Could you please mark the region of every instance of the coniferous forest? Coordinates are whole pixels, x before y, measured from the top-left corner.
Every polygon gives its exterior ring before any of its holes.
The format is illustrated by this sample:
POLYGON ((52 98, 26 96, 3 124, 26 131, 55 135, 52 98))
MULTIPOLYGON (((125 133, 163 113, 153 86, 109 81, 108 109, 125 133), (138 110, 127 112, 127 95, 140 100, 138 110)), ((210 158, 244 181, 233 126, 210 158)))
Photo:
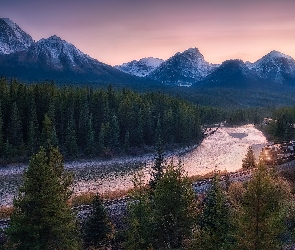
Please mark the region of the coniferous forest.
POLYGON ((65 158, 104 156, 111 156, 119 152, 130 153, 136 153, 136 149, 146 146, 154 146, 159 137, 164 144, 171 144, 194 143, 201 140, 202 134, 200 124, 205 123, 214 123, 221 119, 222 112, 215 108, 202 108, 191 104, 179 98, 173 98, 161 93, 148 93, 140 94, 127 89, 115 90, 110 86, 106 89, 96 89, 88 87, 81 88, 75 87, 57 87, 54 83, 34 84, 27 85, 13 80, 9 81, 1 78, 0 83, 0 158, 7 162, 26 160, 50 138, 53 145, 59 147, 65 158))

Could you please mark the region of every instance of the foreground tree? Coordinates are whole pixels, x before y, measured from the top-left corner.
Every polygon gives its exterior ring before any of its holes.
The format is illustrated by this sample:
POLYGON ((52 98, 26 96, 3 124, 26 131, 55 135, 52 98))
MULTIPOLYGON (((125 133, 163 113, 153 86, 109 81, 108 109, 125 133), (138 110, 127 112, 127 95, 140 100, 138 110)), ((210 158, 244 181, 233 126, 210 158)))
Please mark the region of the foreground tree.
POLYGON ((128 216, 127 220, 128 228, 126 231, 126 240, 124 243, 124 248, 128 250, 147 249, 152 246, 153 240, 153 220, 151 202, 149 193, 145 185, 144 178, 143 174, 139 173, 139 174, 135 176, 133 181, 134 189, 132 197, 135 202, 131 202, 128 207, 128 216))
POLYGON ((185 239, 189 239, 194 221, 195 203, 194 192, 188 179, 184 174, 181 164, 175 165, 172 162, 166 166, 162 177, 157 182, 154 192, 154 196, 151 202, 152 202, 154 225, 154 236, 155 242, 153 246, 157 249, 171 249, 183 247, 185 239))
POLYGON ((210 190, 201 205, 201 211, 199 215, 198 224, 192 243, 192 249, 220 250, 229 249, 232 242, 231 231, 230 212, 226 194, 220 185, 219 178, 216 174, 212 181, 210 190))
POLYGON ((163 177, 164 171, 164 158, 163 154, 164 154, 162 142, 161 138, 160 137, 157 143, 157 149, 155 158, 154 163, 151 168, 151 178, 149 182, 149 185, 151 189, 151 192, 153 192, 156 186, 158 181, 163 177))
POLYGON ((236 214, 237 222, 236 220, 237 230, 236 238, 237 242, 237 248, 248 250, 270 249, 281 249, 282 244, 281 237, 287 230, 286 223, 287 213, 289 209, 288 203, 290 199, 290 190, 288 186, 274 174, 262 164, 260 164, 249 182, 241 204, 236 214))
POLYGON ((246 156, 245 157, 242 161, 242 168, 246 170, 249 169, 255 168, 256 166, 255 158, 253 150, 251 146, 249 146, 247 150, 246 156))
POLYGON ((64 173, 63 159, 58 149, 48 146, 45 148, 41 147, 39 152, 31 157, 29 167, 24 176, 24 185, 20 188, 18 197, 14 201, 14 211, 11 217, 11 222, 7 232, 8 234, 8 249, 29 250, 45 250, 49 249, 64 250, 68 250, 79 249, 79 243, 77 235, 77 230, 75 220, 72 211, 67 202, 71 193, 68 188, 71 183, 72 178, 64 173))
POLYGON ((85 247, 89 248, 90 247, 101 247, 109 245, 111 240, 113 231, 112 230, 112 225, 108 217, 107 212, 104 206, 103 205, 101 197, 98 195, 96 195, 93 200, 92 204, 93 208, 89 217, 85 222, 83 226, 83 238, 85 247))

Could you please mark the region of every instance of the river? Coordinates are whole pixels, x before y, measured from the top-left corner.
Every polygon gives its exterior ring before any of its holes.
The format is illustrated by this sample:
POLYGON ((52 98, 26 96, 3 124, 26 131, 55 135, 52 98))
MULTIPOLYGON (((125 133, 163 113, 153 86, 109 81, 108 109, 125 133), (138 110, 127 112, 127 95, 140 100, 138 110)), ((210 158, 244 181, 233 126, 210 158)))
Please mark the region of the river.
MULTIPOLYGON (((221 171, 226 170, 230 172, 235 171, 241 168, 242 160, 246 153, 248 146, 252 146, 257 156, 262 147, 267 143, 266 139, 263 134, 252 125, 247 125, 233 128, 227 127, 221 127, 213 134, 205 138, 199 146, 167 153, 166 160, 169 161, 173 158, 176 164, 180 159, 188 176, 204 174, 212 171, 216 169, 221 171)), ((140 172, 144 174, 146 182, 149 178, 150 168, 155 155, 149 154, 145 156, 116 158, 111 160, 99 161, 85 161, 69 162, 65 163, 65 168, 74 174, 73 190, 75 194, 86 192, 108 192, 120 190, 125 190, 133 186, 132 182, 134 174, 140 172)), ((0 206, 8 206, 12 204, 13 198, 22 182, 22 175, 27 166, 20 164, 6 167, 0 167, 0 206)))

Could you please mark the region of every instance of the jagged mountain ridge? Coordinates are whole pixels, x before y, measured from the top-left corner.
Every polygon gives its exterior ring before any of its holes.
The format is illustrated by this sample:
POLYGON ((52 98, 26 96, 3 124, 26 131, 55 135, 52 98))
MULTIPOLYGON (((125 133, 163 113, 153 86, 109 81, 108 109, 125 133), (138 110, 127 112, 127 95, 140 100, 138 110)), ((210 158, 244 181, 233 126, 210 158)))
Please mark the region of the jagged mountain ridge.
POLYGON ((31 46, 34 42, 31 36, 25 32, 15 23, 8 18, 0 18, 0 54, 8 54, 24 50, 31 46))
POLYGON ((66 82, 78 82, 83 83, 92 82, 115 83, 141 83, 147 81, 142 79, 120 71, 111 66, 98 61, 85 54, 71 44, 54 35, 46 39, 42 39, 37 42, 32 42, 30 45, 28 44, 23 48, 16 51, 6 50, 7 53, 0 54, 0 76, 13 77, 28 81, 35 81, 52 80, 66 82))
POLYGON ((281 84, 286 83, 290 83, 295 82, 295 60, 291 57, 280 52, 274 50, 264 56, 260 59, 253 63, 248 64, 248 67, 252 70, 256 72, 261 78, 268 80, 272 82, 276 82, 281 84))
POLYGON ((254 88, 262 84, 263 84, 258 74, 254 71, 248 68, 247 64, 241 60, 235 59, 233 60, 229 60, 225 61, 217 68, 210 74, 201 81, 194 85, 197 87, 203 86, 208 87, 220 87, 224 88, 233 87, 237 89, 246 88, 254 88))
POLYGON ((153 81, 160 82, 164 85, 190 86, 192 85, 206 87, 206 86, 215 87, 240 87, 243 85, 250 87, 254 87, 265 86, 266 83, 274 84, 295 86, 295 60, 291 57, 277 51, 273 51, 260 59, 253 63, 247 62, 245 63, 240 60, 228 60, 219 65, 212 64, 206 61, 203 56, 197 48, 191 48, 183 52, 179 52, 165 61, 155 58, 144 58, 138 61, 134 61, 117 66, 116 68, 98 61, 85 54, 79 50, 73 45, 56 36, 52 36, 46 39, 42 39, 35 43, 29 35, 20 29, 20 27, 8 18, 0 18, 0 58, 0 76, 16 77, 30 81, 43 80, 45 79, 72 82, 94 82, 117 83, 140 82, 145 84, 153 81))
POLYGON ((129 62, 114 66, 116 68, 126 73, 137 76, 142 77, 144 77, 148 75, 154 70, 160 66, 160 65, 164 60, 162 59, 150 57, 146 58, 143 58, 139 60, 133 60, 129 62))
POLYGON ((181 86, 189 86, 203 79, 215 69, 218 65, 211 64, 204 60, 204 58, 197 48, 191 48, 181 53, 179 52, 164 62, 147 76, 148 77, 166 84, 175 84, 181 86))
MULTIPOLYGON (((164 62, 149 74, 146 75, 146 77, 156 80, 168 85, 186 86, 197 85, 207 86, 226 87, 238 84, 238 88, 244 84, 245 86, 259 87, 259 83, 264 87, 267 82, 272 85, 277 84, 282 84, 295 85, 295 60, 291 57, 277 51, 272 51, 260 59, 253 63, 249 62, 244 62, 238 59, 232 59, 224 61, 221 65, 211 64, 205 61, 203 56, 197 48, 191 48, 181 53, 179 52, 164 62)), ((131 74, 133 72, 127 72, 131 74)))

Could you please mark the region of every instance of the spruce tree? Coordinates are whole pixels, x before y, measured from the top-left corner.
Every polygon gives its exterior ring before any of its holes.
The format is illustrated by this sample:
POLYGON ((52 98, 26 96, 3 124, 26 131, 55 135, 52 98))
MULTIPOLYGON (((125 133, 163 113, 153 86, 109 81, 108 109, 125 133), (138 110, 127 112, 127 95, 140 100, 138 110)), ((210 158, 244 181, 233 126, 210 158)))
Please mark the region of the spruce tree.
POLYGON ((290 192, 278 177, 277 177, 272 173, 261 162, 248 184, 242 201, 239 209, 236 214, 236 224, 238 229, 236 235, 237 244, 236 248, 256 250, 265 249, 281 249, 282 245, 281 238, 282 234, 286 231, 286 224, 285 220, 287 213, 287 209, 288 200, 290 196, 290 192))
POLYGON ((254 154, 253 150, 251 146, 249 146, 247 150, 246 156, 245 157, 242 161, 242 168, 246 170, 248 169, 252 169, 256 167, 255 157, 254 154))
POLYGON ((227 200, 226 195, 219 183, 219 178, 217 174, 213 178, 210 189, 201 207, 201 211, 199 215, 198 224, 199 231, 193 245, 197 249, 220 250, 229 249, 232 240, 230 236, 231 230, 230 213, 227 200))
POLYGON ((92 113, 91 113, 88 120, 87 125, 86 148, 86 153, 89 155, 93 155, 95 150, 95 137, 93 127, 93 117, 92 113))
POLYGON ((46 145, 49 143, 54 146, 57 146, 58 144, 58 140, 55 128, 55 126, 50 118, 47 114, 45 114, 42 126, 41 139, 41 145, 45 146, 46 145))
POLYGON ((22 122, 20 117, 18 108, 16 102, 14 102, 12 106, 12 108, 10 118, 8 134, 8 142, 14 147, 16 151, 15 153, 18 151, 23 144, 23 143, 22 122))
POLYGON ((28 122, 28 127, 27 138, 28 136, 27 148, 29 155, 36 153, 39 143, 40 143, 39 138, 39 131, 37 117, 35 101, 33 100, 31 100, 29 117, 28 122))
POLYGON ((83 228, 83 238, 85 247, 95 247, 95 248, 99 247, 108 246, 112 237, 112 225, 102 201, 101 197, 97 194, 94 198, 92 204, 92 208, 91 213, 87 219, 84 223, 83 228))
POLYGON ((77 142, 77 138, 76 134, 75 125, 73 117, 73 112, 70 112, 69 118, 66 130, 65 143, 66 151, 68 156, 73 157, 77 156, 78 150, 77 142))
POLYGON ((133 181, 134 187, 133 192, 131 196, 132 200, 128 205, 127 228, 125 232, 126 236, 126 240, 124 243, 124 248, 128 250, 148 249, 152 245, 154 241, 153 237, 154 235, 153 230, 154 232, 153 214, 150 197, 145 186, 144 175, 140 173, 135 176, 133 181))
POLYGON ((153 218, 154 242, 153 246, 157 249, 178 249, 184 246, 184 241, 190 238, 193 224, 194 223, 195 197, 191 184, 186 177, 182 168, 181 164, 176 165, 172 162, 165 167, 165 171, 162 177, 157 181, 152 199, 153 218))
POLYGON ((154 163, 151 168, 151 178, 149 182, 150 187, 152 191, 154 190, 159 179, 163 176, 164 172, 164 159, 163 152, 164 154, 162 143, 160 136, 157 143, 157 149, 155 158, 154 163))
POLYGON ((31 157, 28 169, 24 175, 24 185, 19 189, 19 193, 14 202, 14 210, 11 217, 10 226, 7 231, 8 237, 8 249, 27 250, 50 250, 54 249, 59 250, 70 250, 79 249, 79 242, 77 236, 77 230, 74 216, 71 209, 67 203, 71 193, 69 190, 72 178, 65 173, 63 163, 62 157, 58 149, 48 145, 46 148, 41 147, 39 152, 31 157))

